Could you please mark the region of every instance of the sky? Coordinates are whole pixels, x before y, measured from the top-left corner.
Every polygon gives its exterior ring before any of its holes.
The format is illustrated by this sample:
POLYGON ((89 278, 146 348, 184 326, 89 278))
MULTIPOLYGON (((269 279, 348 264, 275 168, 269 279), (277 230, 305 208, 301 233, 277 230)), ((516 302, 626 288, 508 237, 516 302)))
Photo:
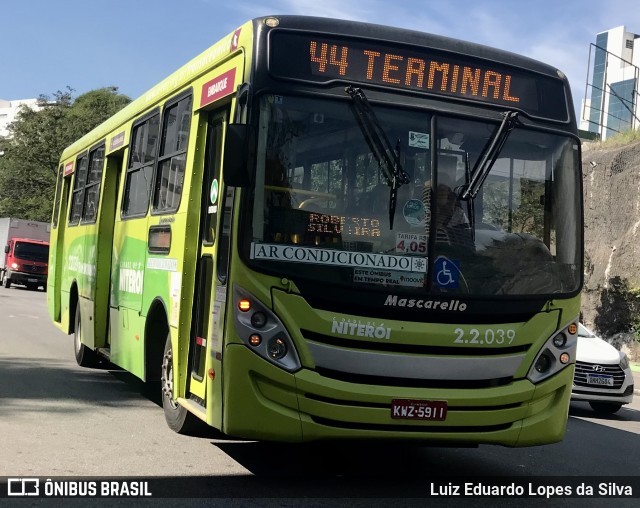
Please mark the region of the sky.
POLYGON ((9 100, 36 98, 41 95, 53 96, 56 91, 72 88, 75 96, 104 86, 117 86, 120 92, 134 99, 249 19, 271 14, 301 14, 370 22, 433 33, 491 46, 527 56, 557 67, 568 76, 578 117, 581 100, 585 94, 590 43, 594 43, 597 32, 624 25, 628 31, 640 34, 640 11, 637 0, 474 0, 190 0, 111 0, 105 3, 92 0, 0 0, 0 99, 9 100))

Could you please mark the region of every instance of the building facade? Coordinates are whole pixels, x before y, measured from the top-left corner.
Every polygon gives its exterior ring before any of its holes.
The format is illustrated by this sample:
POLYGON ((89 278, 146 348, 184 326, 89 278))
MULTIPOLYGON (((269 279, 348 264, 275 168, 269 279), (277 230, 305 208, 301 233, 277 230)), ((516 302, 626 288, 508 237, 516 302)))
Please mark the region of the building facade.
POLYGON ((23 105, 27 106, 33 109, 37 109, 37 99, 11 100, 12 101, 0 99, 0 137, 7 137, 9 134, 8 128, 9 124, 16 120, 16 116, 23 105))
POLYGON ((617 133, 640 128, 639 86, 640 76, 640 35, 628 32, 623 25, 597 34, 595 43, 590 46, 588 73, 585 94, 582 104, 580 128, 600 136, 602 140, 617 133))

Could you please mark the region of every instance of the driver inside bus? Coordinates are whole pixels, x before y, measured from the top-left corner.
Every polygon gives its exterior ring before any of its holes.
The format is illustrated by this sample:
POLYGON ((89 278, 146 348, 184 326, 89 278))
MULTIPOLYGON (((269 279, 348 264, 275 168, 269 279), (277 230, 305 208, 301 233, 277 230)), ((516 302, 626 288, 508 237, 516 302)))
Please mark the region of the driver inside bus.
POLYGON ((452 186, 446 183, 439 183, 436 192, 436 201, 437 205, 436 214, 436 224, 438 230, 444 230, 459 226, 469 226, 468 218, 462 208, 461 204, 453 190, 452 186))
MULTIPOLYGON (((435 192, 436 204, 435 216, 436 234, 436 241, 441 243, 465 245, 473 248, 473 242, 470 227, 470 222, 462 207, 461 203, 454 191, 454 180, 450 172, 438 171, 438 184, 435 192)), ((430 203, 430 197, 432 193, 432 184, 430 180, 425 183, 424 193, 425 206, 429 207, 430 203)), ((441 155, 440 165, 442 166, 442 160, 446 158, 441 155)), ((448 159, 456 159, 451 157, 445 157, 448 159)))

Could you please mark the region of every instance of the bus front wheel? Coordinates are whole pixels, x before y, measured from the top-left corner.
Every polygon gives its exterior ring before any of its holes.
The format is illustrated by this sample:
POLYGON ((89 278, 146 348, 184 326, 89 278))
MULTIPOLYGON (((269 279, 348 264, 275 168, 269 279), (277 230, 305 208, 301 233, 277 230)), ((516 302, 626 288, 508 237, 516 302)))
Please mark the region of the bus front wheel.
POLYGON ((170 332, 168 333, 162 361, 161 374, 162 403, 167 424, 174 431, 180 434, 190 434, 195 432, 198 428, 200 422, 197 418, 175 400, 174 394, 173 358, 170 332))

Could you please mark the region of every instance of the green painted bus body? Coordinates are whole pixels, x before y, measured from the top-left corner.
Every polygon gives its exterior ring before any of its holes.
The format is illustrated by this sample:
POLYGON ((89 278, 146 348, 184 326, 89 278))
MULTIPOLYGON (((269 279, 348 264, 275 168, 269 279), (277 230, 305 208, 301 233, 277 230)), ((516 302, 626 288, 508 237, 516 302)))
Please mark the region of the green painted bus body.
MULTIPOLYGON (((73 174, 65 175, 57 191, 62 195, 57 227, 52 229, 49 267, 48 306, 52 320, 65 334, 73 332, 76 307, 82 320, 82 343, 90 349, 108 349, 110 361, 143 380, 148 379, 149 354, 164 346, 165 338, 154 333, 156 322, 162 315, 168 324, 174 355, 174 395, 182 401, 198 390, 189 369, 196 272, 201 247, 199 235, 203 187, 208 116, 214 111, 225 111, 228 118, 235 118, 237 105, 235 93, 201 107, 203 86, 215 77, 235 68, 235 85, 252 82, 254 65, 254 23, 249 21, 63 152, 60 169, 75 165, 78 157, 102 141, 106 147, 100 204, 95 224, 68 225, 73 174), (133 122, 185 90, 192 92, 193 105, 181 202, 174 213, 122 218, 120 211, 133 122), (166 225, 171 229, 170 251, 163 253, 149 253, 149 228, 166 225), (120 135, 122 139, 112 151, 109 145, 120 135)), ((204 376, 198 398, 205 408, 201 417, 214 427, 239 438, 296 442, 327 439, 394 439, 461 444, 491 443, 512 446, 529 446, 561 440, 565 431, 573 374, 573 362, 548 379, 535 384, 526 378, 539 352, 553 334, 574 322, 580 311, 580 296, 550 300, 529 321, 500 323, 501 327, 515 330, 518 339, 510 345, 526 352, 510 383, 482 388, 401 386, 370 384, 365 381, 333 378, 317 371, 308 333, 337 338, 331 323, 352 320, 355 315, 316 309, 304 299, 293 281, 257 271, 246 263, 235 240, 230 245, 228 278, 225 285, 212 283, 211 291, 229 290, 229 295, 210 295, 209 305, 219 304, 220 322, 208 321, 207 338, 216 335, 213 326, 220 327, 219 341, 207 341, 204 376), (292 373, 272 364, 250 350, 236 329, 230 288, 237 286, 246 290, 281 319, 297 350, 302 368, 292 373), (389 401, 396 398, 415 400, 446 400, 449 406, 446 421, 391 420, 389 401)), ((450 360, 474 360, 468 350, 459 355, 451 353, 455 330, 477 330, 483 334, 494 325, 385 320, 397 345, 447 347, 450 360)), ((235 190, 231 238, 240 239, 239 221, 244 189, 235 190)), ((218 205, 222 211, 227 189, 222 185, 218 205)), ((219 246, 220 233, 209 250, 214 256, 219 246)), ((364 340, 356 336, 346 338, 354 343, 364 340)), ((498 345, 492 358, 502 358, 498 345)))

